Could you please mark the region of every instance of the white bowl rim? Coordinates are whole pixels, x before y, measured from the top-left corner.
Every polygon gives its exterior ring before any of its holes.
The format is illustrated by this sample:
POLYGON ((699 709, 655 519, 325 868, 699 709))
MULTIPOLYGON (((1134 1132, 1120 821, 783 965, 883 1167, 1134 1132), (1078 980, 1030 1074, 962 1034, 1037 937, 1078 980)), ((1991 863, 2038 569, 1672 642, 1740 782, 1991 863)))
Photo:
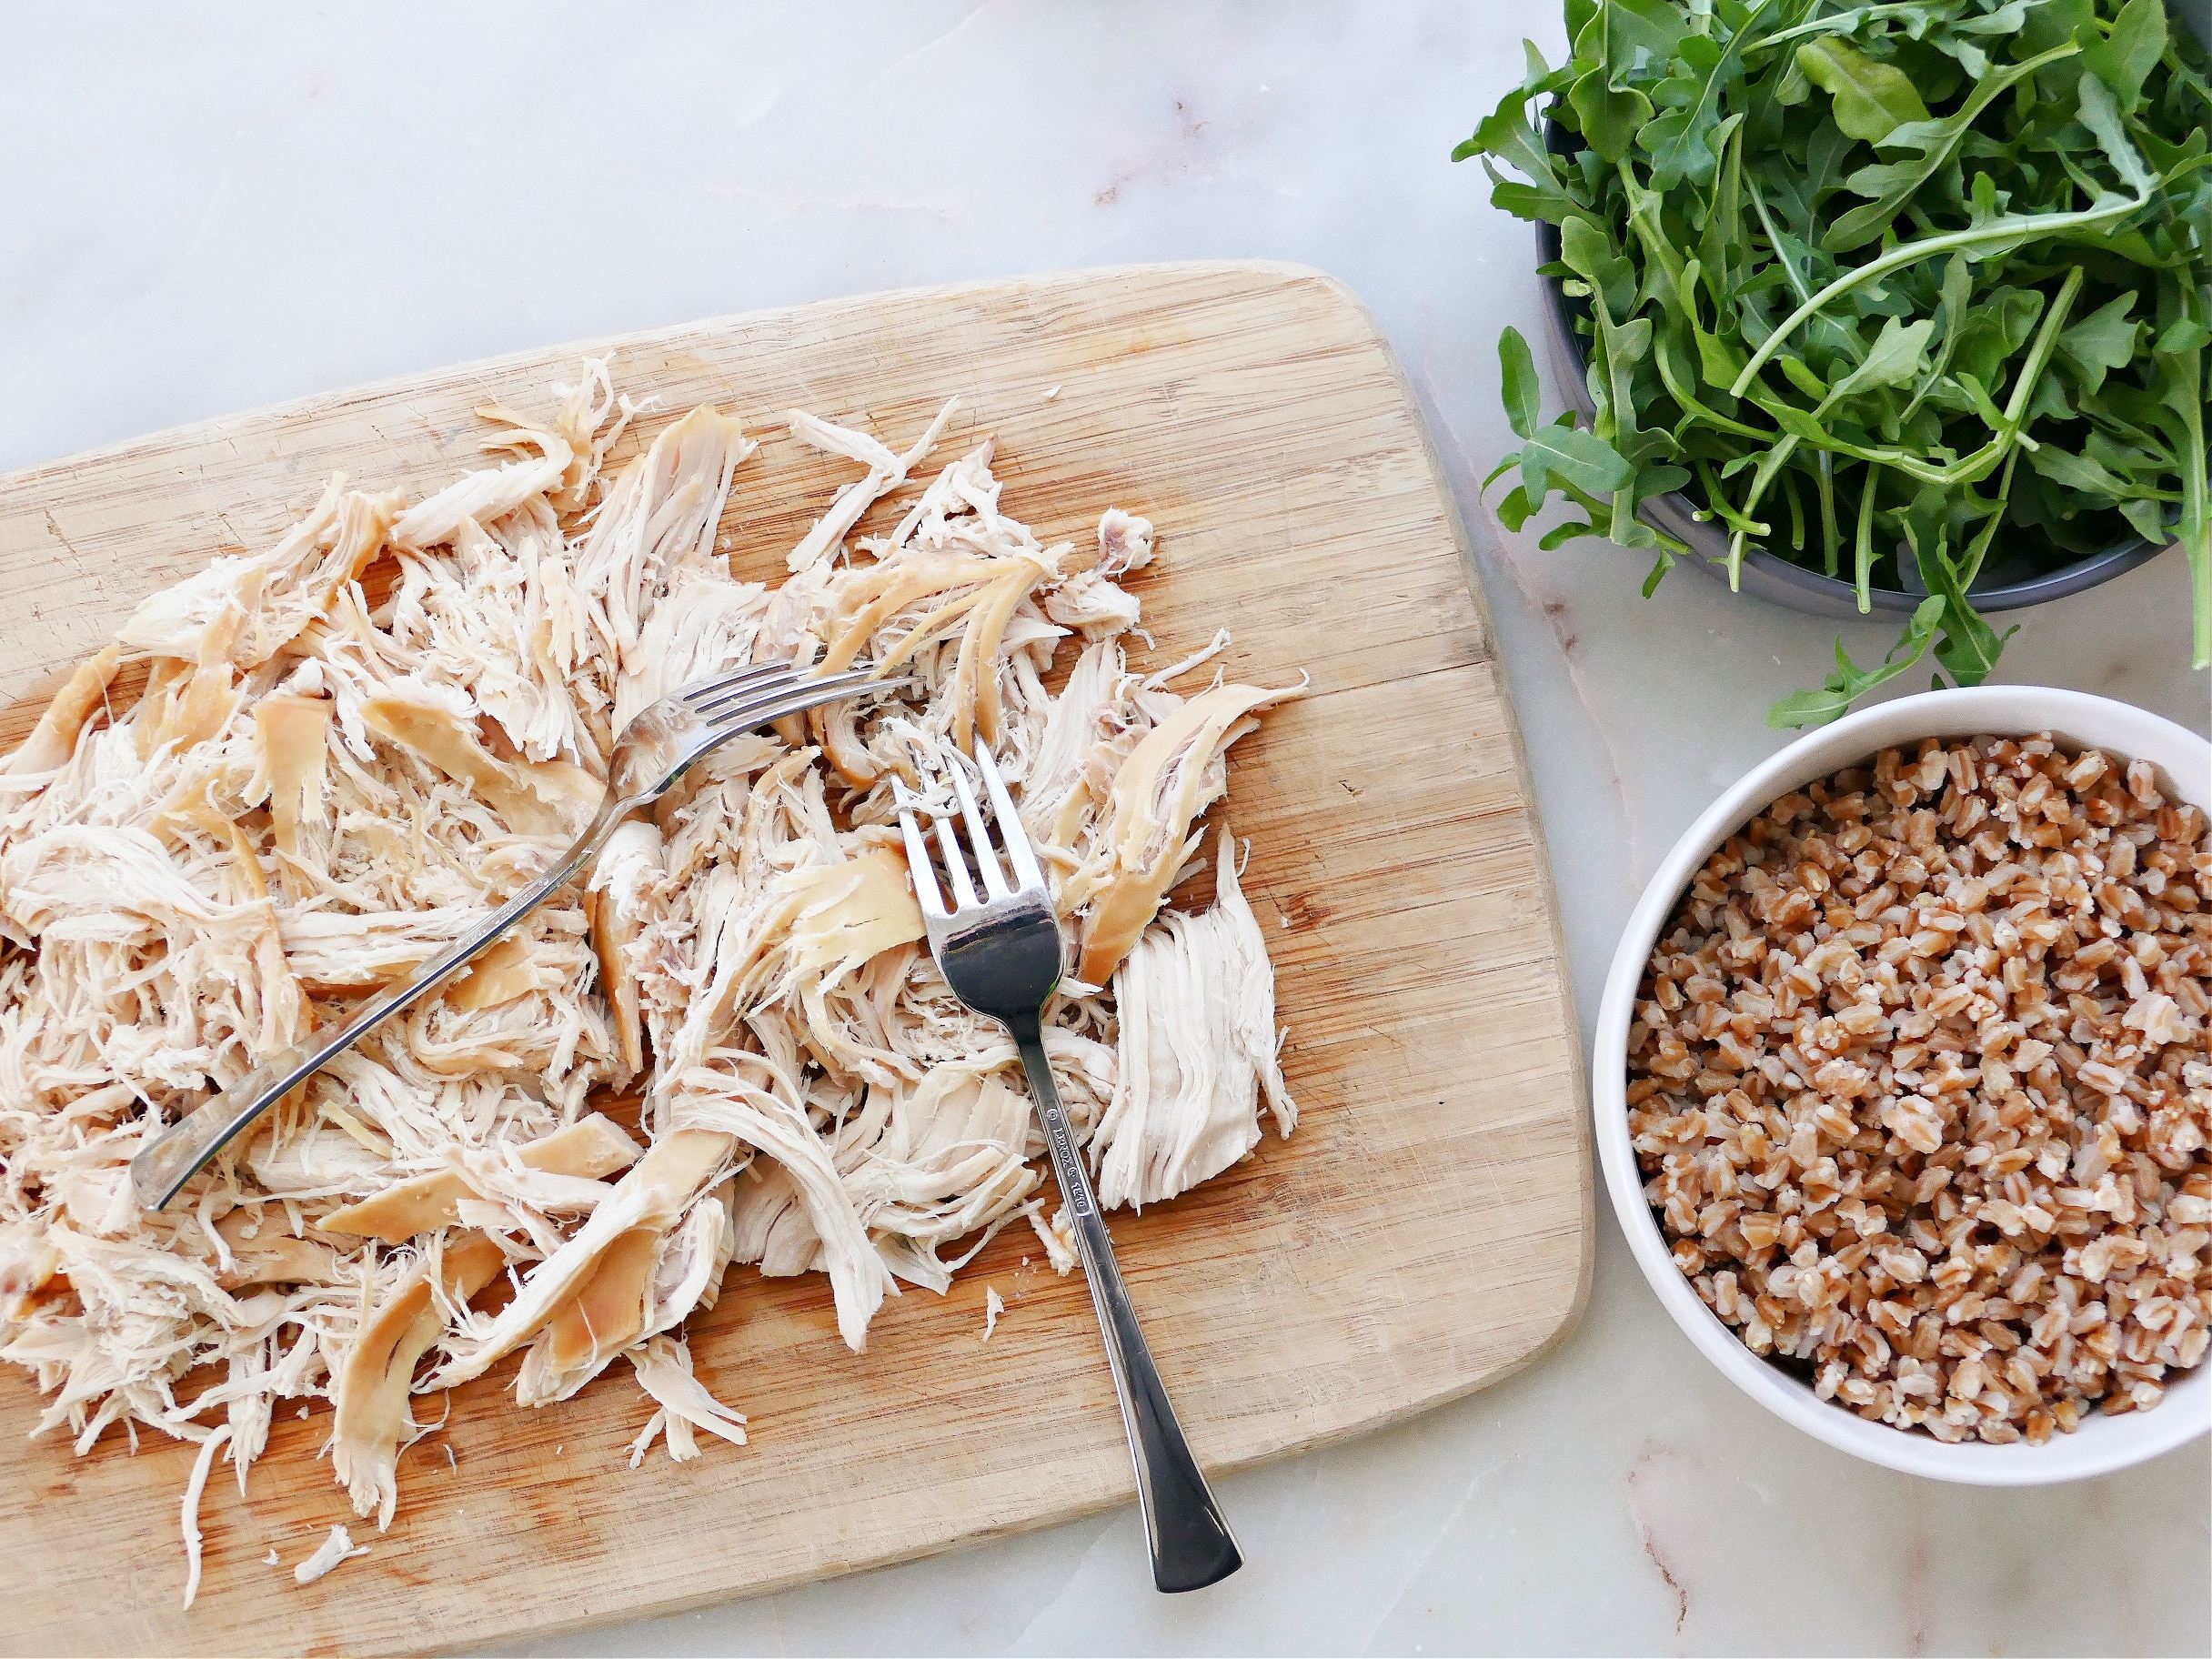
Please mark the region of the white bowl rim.
POLYGON ((2114 1473, 2179 1447, 2212 1429, 2212 1358, 2171 1382, 2160 1405, 2148 1413, 2086 1415, 2078 1431, 2038 1445, 1950 1443, 1863 1419, 1754 1353, 1702 1301, 1673 1259, 1647 1202, 1627 1126, 1625 1048, 1638 981, 1663 924, 1691 878, 1713 850, 1772 799, 1881 750, 1923 739, 2042 732, 2153 763, 2168 795, 2212 811, 2212 741, 2147 710, 2084 692, 2034 686, 1986 686, 1922 692, 1865 709, 1796 739, 1738 779, 1683 833, 1646 886, 1624 930, 1604 991, 1594 1041, 1592 1077, 1594 1138, 1610 1197, 1634 1256, 1670 1315, 1710 1362, 1764 1408, 1835 1448, 1892 1470, 1952 1482, 2005 1487, 2055 1483, 2114 1473))

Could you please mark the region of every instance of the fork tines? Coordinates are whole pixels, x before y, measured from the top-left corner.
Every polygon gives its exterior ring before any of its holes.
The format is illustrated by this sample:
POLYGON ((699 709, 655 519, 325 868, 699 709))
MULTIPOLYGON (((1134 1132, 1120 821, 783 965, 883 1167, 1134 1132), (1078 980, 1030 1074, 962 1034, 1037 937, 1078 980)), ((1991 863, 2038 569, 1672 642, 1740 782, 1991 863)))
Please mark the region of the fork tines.
POLYGON ((979 743, 971 759, 940 740, 934 758, 954 796, 969 833, 965 847, 955 832, 950 816, 896 782, 894 791, 918 900, 927 920, 941 920, 1000 900, 1045 892, 1045 883, 1021 821, 989 749, 979 743), (914 817, 918 809, 933 817, 952 900, 949 909, 940 891, 926 840, 914 817), (1003 846, 1004 866, 967 772, 971 767, 981 778, 1003 846), (983 894, 980 899, 970 872, 970 860, 982 883, 983 894))
POLYGON ((781 661, 754 666, 680 689, 675 698, 694 713, 718 726, 739 727, 763 723, 867 689, 895 690, 912 682, 905 678, 886 680, 871 679, 873 671, 865 668, 830 676, 813 675, 781 661))

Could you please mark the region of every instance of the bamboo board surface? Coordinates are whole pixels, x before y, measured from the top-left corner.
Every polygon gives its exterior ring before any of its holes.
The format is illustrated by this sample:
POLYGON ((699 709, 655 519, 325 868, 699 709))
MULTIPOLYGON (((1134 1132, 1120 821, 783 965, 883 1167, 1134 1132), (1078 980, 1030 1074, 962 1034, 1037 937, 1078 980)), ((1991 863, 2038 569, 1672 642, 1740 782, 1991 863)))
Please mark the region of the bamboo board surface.
MULTIPOLYGON (((197 425, 0 478, 0 753, 21 739, 53 686, 147 594, 220 554, 264 548, 340 468, 363 487, 427 492, 472 464, 485 397, 540 408, 583 350, 611 352, 618 387, 659 400, 641 434, 704 400, 738 413, 764 446, 740 471, 727 530, 739 575, 769 580, 834 489, 858 472, 784 436, 787 407, 863 426, 902 448, 952 393, 965 405, 932 459, 861 527, 888 522, 936 467, 994 435, 1005 508, 1051 540, 1087 538, 1108 504, 1154 518, 1161 557, 1133 582, 1163 665, 1232 627, 1231 677, 1275 685, 1311 673, 1314 695, 1279 709, 1232 753, 1227 821, 1252 844, 1244 886, 1272 947, 1299 1129, 1174 1202, 1112 1222, 1132 1295, 1200 1459, 1220 1472, 1333 1441, 1466 1393, 1532 1361, 1572 1325, 1587 1287, 1592 1225, 1579 1043, 1520 741, 1453 510, 1403 377, 1370 315, 1340 284, 1298 266, 1212 263, 1093 271, 824 302, 482 362, 197 425)), ((372 1652, 465 1644, 694 1606, 921 1555, 1130 1501, 1132 1475, 1084 1285, 1052 1274, 1032 1233, 1003 1232, 942 1298, 915 1290, 884 1305, 863 1356, 836 1340, 828 1281, 734 1270, 718 1308, 691 1321, 691 1352, 709 1389, 750 1417, 750 1444, 627 1467, 649 1406, 619 1364, 569 1403, 528 1412, 509 1396, 515 1360, 455 1394, 449 1421, 402 1457, 400 1513, 386 1534, 355 1520, 323 1460, 328 1410, 277 1422, 245 1499, 220 1465, 205 1500, 206 1582, 186 1614, 176 1511, 193 1449, 146 1435, 136 1457, 113 1431, 89 1455, 23 1437, 37 1409, 25 1372, 0 1366, 0 1550, 16 1590, 0 1647, 11 1652, 372 1652), (337 1521, 374 1551, 302 1589, 288 1570, 337 1521), (1007 1301, 995 1337, 981 1343, 986 1285, 1007 1301)))

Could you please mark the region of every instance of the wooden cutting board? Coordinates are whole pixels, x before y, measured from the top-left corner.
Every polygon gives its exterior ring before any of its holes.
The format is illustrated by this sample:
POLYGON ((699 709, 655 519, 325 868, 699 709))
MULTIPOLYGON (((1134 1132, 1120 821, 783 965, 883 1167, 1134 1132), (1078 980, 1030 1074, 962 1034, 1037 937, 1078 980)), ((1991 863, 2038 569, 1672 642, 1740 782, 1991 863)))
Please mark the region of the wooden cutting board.
MULTIPOLYGON (((1253 849, 1244 885, 1272 944, 1300 1128, 1179 1201, 1113 1221, 1121 1257, 1163 1374, 1202 1461, 1222 1472, 1315 1446, 1428 1409, 1529 1364, 1570 1328, 1586 1295, 1593 1224, 1579 1042, 1520 739, 1454 510, 1404 379, 1369 312, 1342 285, 1298 266, 1214 262, 1093 271, 831 301, 505 357, 200 424, 0 478, 0 750, 17 741, 68 666, 101 643, 143 595, 221 554, 266 547, 338 468, 367 487, 428 491, 473 461, 483 400, 540 407, 582 352, 612 352, 618 386, 655 404, 641 429, 714 400, 767 440, 740 473, 728 530, 739 574, 779 580, 782 557, 853 469, 784 436, 788 407, 863 426, 902 448, 950 394, 965 403, 927 472, 991 434, 1007 508, 1051 540, 1086 538, 1108 504, 1148 514, 1160 526, 1160 560, 1134 582, 1162 665, 1232 627, 1232 677, 1314 686, 1234 751, 1227 819, 1253 849)), ((25 1372, 0 1366, 0 1554, 14 1589, 0 1646, 11 1652, 366 1652, 451 1646, 690 1607, 921 1555, 1131 1501, 1131 1473, 1084 1285, 1047 1270, 1032 1234, 1005 1232, 943 1298, 912 1290, 883 1308, 863 1356, 837 1342, 827 1281, 733 1272, 719 1307, 692 1322, 691 1352, 714 1394, 749 1415, 751 1443, 627 1467, 649 1406, 619 1365, 569 1403, 532 1412, 511 1402, 512 1362, 455 1396, 450 1419, 402 1458, 400 1513, 386 1534, 355 1521, 319 1453, 329 1416, 279 1420, 244 1499, 220 1465, 205 1501, 206 1584, 186 1614, 177 1509, 192 1448, 143 1433, 136 1455, 114 1431, 88 1455, 22 1437, 36 1409, 25 1372), (374 1550, 304 1589, 289 1570, 336 1521, 374 1550), (1008 1306, 984 1345, 986 1285, 1008 1306)))

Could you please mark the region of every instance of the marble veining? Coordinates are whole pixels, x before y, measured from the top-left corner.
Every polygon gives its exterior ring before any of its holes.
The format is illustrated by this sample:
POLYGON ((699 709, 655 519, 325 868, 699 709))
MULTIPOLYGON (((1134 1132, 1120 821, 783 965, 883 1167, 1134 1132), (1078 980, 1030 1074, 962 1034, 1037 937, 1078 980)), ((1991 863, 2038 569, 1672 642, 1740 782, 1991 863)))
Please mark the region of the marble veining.
MULTIPOLYGON (((1822 671, 1835 627, 1725 594, 1684 572, 1640 601, 1643 560, 1584 543, 1553 554, 1503 530, 1474 486, 1511 440, 1498 404, 1495 336, 1508 321, 1540 338, 1529 228, 1490 209, 1483 178, 1445 155, 1521 74, 1521 35, 1560 52, 1555 1, 1309 5, 671 4, 615 15, 583 5, 17 9, 0 70, 0 467, 16 467, 199 417, 506 349, 875 288, 1135 260, 1254 256, 1307 262, 1342 276, 1374 307, 1407 366, 1463 508, 1528 744, 1584 1024, 1637 888, 1696 810, 1779 741, 1758 711, 1822 671)), ((2212 1455, 2204 1443, 2104 1482, 2020 1493, 1942 1488, 1858 1464, 1765 1417, 1698 1358, 1664 1316, 1602 1211, 1594 1291, 1581 1327, 1543 1363, 1486 1392, 1386 1432, 1223 1483, 1252 1565, 1217 1591, 1170 1600, 1149 1591, 1136 1518, 1128 1511, 939 1559, 707 1612, 517 1647, 536 1653, 2203 1653, 2212 1646, 2212 1455)), ((2022 614, 2000 676, 2104 691, 2204 729, 2212 690, 2187 668, 2187 572, 2170 555, 2088 595, 2022 614)), ((1849 624, 1845 645, 1878 658, 1895 629, 1849 624)))

